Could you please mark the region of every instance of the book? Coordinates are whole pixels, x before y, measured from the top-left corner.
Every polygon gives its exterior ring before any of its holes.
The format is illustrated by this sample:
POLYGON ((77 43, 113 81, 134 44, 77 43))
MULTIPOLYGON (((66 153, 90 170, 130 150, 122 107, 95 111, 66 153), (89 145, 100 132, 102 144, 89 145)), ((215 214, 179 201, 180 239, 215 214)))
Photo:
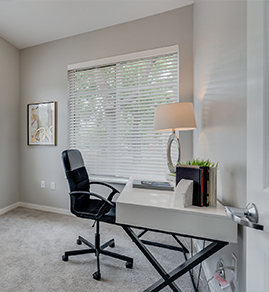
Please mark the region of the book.
POLYGON ((209 206, 216 207, 217 205, 217 168, 215 167, 210 167, 209 170, 209 175, 208 186, 209 202, 209 206))
POLYGON ((139 180, 133 180, 133 187, 136 188, 152 189, 161 190, 173 191, 174 189, 174 187, 172 183, 168 182, 161 181, 157 181, 139 180))
POLYGON ((209 190, 208 186, 209 178, 209 167, 204 167, 200 166, 200 175, 201 193, 201 206, 209 206, 209 194, 208 190, 209 190))
POLYGON ((198 206, 208 206, 209 204, 208 184, 209 176, 209 167, 205 167, 192 165, 181 165, 176 167, 176 186, 181 179, 186 179, 193 180, 194 184, 193 185, 193 205, 198 206))

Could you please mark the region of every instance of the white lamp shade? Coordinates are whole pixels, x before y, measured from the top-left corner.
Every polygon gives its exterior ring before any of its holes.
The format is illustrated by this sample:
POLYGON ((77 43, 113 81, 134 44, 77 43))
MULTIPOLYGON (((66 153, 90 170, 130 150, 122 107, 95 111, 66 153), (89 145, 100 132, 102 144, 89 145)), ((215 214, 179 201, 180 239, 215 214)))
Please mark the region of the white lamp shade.
POLYGON ((196 122, 193 108, 193 104, 190 102, 177 102, 179 103, 174 103, 157 106, 155 110, 154 129, 156 131, 169 131, 173 130, 178 131, 183 131, 192 130, 196 128, 196 122))

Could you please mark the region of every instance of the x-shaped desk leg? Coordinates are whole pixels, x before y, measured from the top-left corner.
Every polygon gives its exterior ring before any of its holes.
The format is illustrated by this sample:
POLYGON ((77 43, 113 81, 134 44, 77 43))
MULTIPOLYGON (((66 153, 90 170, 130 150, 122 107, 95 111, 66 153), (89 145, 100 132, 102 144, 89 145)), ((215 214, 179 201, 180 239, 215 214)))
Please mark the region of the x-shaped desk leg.
POLYGON ((174 282, 174 281, 212 255, 228 244, 228 242, 216 241, 212 241, 212 243, 206 247, 189 259, 185 261, 185 262, 168 274, 142 242, 131 228, 127 226, 122 226, 125 231, 149 261, 160 275, 163 278, 158 281, 145 290, 143 291, 146 292, 159 291, 165 287, 169 285, 173 291, 181 292, 180 288, 174 282))

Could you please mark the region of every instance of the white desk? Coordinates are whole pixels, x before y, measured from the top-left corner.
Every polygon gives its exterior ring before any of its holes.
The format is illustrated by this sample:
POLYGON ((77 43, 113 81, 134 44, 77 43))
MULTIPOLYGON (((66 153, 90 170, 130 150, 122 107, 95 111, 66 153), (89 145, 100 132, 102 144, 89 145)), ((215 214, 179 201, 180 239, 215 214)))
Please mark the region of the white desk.
POLYGON ((191 206, 187 208, 180 208, 173 205, 174 192, 168 191, 151 190, 134 188, 132 186, 132 179, 130 179, 121 193, 116 203, 116 222, 120 224, 128 224, 126 225, 141 227, 180 234, 217 240, 233 243, 237 243, 237 224, 230 219, 225 213, 224 208, 220 203, 215 207, 201 207, 191 206))
MULTIPOLYGON (((216 208, 210 207, 199 207, 193 206, 186 208, 182 208, 173 206, 173 202, 174 192, 133 188, 132 185, 132 179, 130 179, 118 198, 116 202, 116 223, 122 226, 124 230, 145 256, 162 278, 143 292, 154 292, 159 291, 168 286, 174 291, 181 291, 174 281, 186 273, 212 255, 221 249, 230 242, 237 243, 237 224, 228 218, 224 212, 224 208, 220 203, 216 208), (172 235, 178 242, 183 247, 182 251, 186 261, 168 274, 161 265, 146 247, 147 242, 141 239, 131 228, 136 227, 158 232, 164 232, 172 235), (204 239, 211 242, 200 251, 188 259, 186 255, 189 251, 185 248, 177 237, 177 235, 195 238, 204 239)), ((195 291, 198 291, 193 280, 192 272, 190 273, 195 291)))

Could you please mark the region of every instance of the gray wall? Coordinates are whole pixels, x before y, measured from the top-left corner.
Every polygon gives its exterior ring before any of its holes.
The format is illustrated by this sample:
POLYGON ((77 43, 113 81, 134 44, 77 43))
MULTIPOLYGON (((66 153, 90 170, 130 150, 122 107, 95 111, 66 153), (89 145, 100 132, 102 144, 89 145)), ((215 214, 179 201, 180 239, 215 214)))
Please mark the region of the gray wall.
MULTIPOLYGON (((161 47, 176 44, 180 44, 180 101, 192 101, 193 91, 193 4, 179 9, 153 16, 81 35, 21 50, 21 61, 20 74, 21 78, 20 119, 20 144, 21 170, 20 200, 24 202, 58 208, 69 209, 69 203, 67 183, 65 179, 61 162, 61 152, 68 147, 68 139, 67 102, 68 98, 67 79, 67 65, 80 62, 161 47), (58 101, 58 143, 56 147, 40 146, 27 146, 26 135, 26 103, 41 101, 53 101, 58 101), (40 180, 46 181, 46 189, 40 189, 40 180), (52 181, 56 182, 56 190, 50 190, 50 185, 52 181)), ((192 155, 192 132, 181 134, 183 160, 190 159, 192 155)), ((164 148, 159 151, 166 151, 164 148)))
MULTIPOLYGON (((197 0, 194 4, 194 104, 198 127, 194 134, 194 157, 208 158, 220 164, 218 172, 218 199, 225 205, 241 207, 246 207, 246 71, 246 2, 233 0, 229 1, 205 1, 197 0)), ((231 245, 209 259, 206 266, 209 276, 213 276, 218 259, 223 258, 225 266, 230 266, 232 262, 232 251, 236 254, 239 264, 239 279, 235 281, 231 272, 226 270, 227 279, 232 281, 231 286, 236 288, 235 290, 230 287, 225 291, 245 291, 245 237, 243 229, 239 228, 238 245, 231 245)), ((213 288, 217 291, 222 291, 217 285, 213 288)), ((211 281, 212 286, 215 281, 211 281)))
POLYGON ((19 50, 0 37, 0 162, 0 210, 19 201, 19 127, 19 50))

